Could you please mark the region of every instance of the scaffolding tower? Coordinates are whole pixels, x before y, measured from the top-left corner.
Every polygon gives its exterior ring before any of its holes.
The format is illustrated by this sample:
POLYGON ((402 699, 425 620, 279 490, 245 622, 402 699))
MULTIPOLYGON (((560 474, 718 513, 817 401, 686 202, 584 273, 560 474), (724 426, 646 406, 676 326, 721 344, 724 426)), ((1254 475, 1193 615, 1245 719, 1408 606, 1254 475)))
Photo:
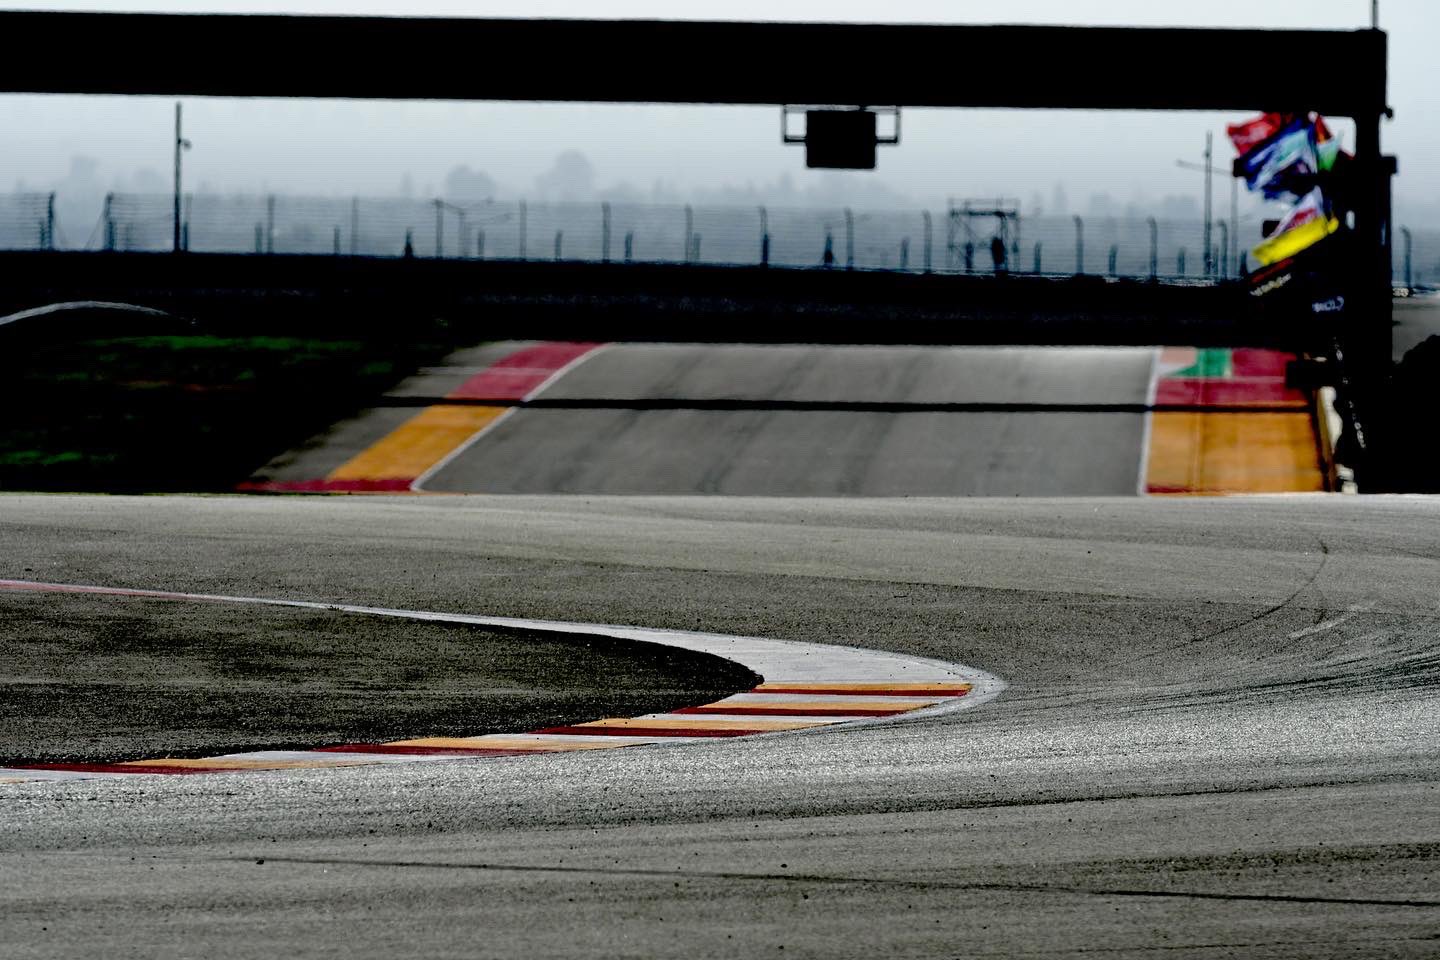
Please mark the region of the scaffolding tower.
POLYGON ((947 242, 949 269, 966 272, 991 269, 1001 273, 1013 269, 1019 260, 1021 231, 1020 202, 1016 199, 949 200, 947 242), (995 239, 999 240, 1003 256, 996 258, 993 253, 995 239))

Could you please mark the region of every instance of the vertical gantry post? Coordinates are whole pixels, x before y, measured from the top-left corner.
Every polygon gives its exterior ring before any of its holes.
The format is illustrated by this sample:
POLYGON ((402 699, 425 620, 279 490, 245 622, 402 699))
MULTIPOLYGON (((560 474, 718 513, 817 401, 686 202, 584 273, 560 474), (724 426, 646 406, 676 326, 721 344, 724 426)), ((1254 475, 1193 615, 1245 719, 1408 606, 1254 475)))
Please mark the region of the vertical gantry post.
POLYGON ((1356 127, 1354 232, 1357 252, 1346 286, 1346 298, 1336 335, 1348 382, 1345 403, 1355 425, 1357 482, 1362 490, 1385 491, 1397 483, 1389 468, 1399 457, 1398 442, 1382 439, 1399 433, 1386 427, 1383 394, 1392 361, 1392 324, 1391 256, 1389 238, 1390 207, 1389 180, 1391 173, 1390 161, 1381 154, 1382 105, 1377 105, 1374 112, 1354 118, 1356 127))
POLYGON ((684 208, 684 218, 685 222, 684 237, 683 260, 688 263, 690 261, 694 220, 692 205, 687 204, 684 208))
POLYGON ((770 237, 768 227, 768 211, 764 205, 758 207, 760 222, 760 266, 769 266, 770 248, 770 237))

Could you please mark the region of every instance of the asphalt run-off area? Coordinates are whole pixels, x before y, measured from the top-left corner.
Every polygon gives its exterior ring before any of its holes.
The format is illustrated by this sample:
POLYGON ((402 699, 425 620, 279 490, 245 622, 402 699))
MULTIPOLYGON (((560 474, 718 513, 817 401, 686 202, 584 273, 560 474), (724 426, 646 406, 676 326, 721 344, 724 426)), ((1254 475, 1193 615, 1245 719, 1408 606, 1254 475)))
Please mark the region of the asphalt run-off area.
MULTIPOLYGON (((739 736, 659 737, 621 749, 502 752, 314 769, 279 766, 183 776, 136 773, 2 784, 3 930, 12 955, 231 955, 404 953, 579 956, 668 954, 680 929, 690 952, 715 957, 760 950, 821 957, 878 952, 1066 955, 1081 944, 1121 955, 1163 949, 1269 956, 1430 956, 1437 941, 1437 699, 1435 506, 1421 498, 864 499, 629 497, 7 497, 2 517, 11 581, 318 604, 318 608, 133 596, 0 590, 6 620, 143 665, 146 651, 104 639, 108 625, 146 620, 134 634, 191 650, 179 663, 243 687, 211 658, 242 619, 275 644, 304 623, 313 654, 336 635, 364 650, 372 633, 455 663, 475 656, 484 709, 504 659, 481 656, 495 638, 483 627, 324 609, 341 606, 567 624, 573 629, 779 640, 933 665, 1006 684, 964 709, 933 707, 739 736), (242 902, 262 921, 241 936, 215 920, 216 904, 242 902), (126 919, 164 906, 164 924, 137 927, 126 919)), ((631 647, 591 645, 604 656, 582 675, 644 676, 753 722, 743 703, 759 697, 896 700, 896 692, 735 692, 750 683, 678 682, 674 663, 634 662, 631 647)), ((436 729, 389 727, 362 735, 330 725, 295 752, 346 742, 393 744, 436 729)), ((555 668, 575 669, 576 644, 539 631, 522 642, 556 651, 555 668)), ((197 761, 276 745, 265 738, 186 750, 197 761)), ((103 753, 106 759, 165 759, 152 741, 103 753)), ((624 708, 708 722, 674 703, 633 702, 624 708)), ((407 653, 377 667, 403 671, 407 653)))

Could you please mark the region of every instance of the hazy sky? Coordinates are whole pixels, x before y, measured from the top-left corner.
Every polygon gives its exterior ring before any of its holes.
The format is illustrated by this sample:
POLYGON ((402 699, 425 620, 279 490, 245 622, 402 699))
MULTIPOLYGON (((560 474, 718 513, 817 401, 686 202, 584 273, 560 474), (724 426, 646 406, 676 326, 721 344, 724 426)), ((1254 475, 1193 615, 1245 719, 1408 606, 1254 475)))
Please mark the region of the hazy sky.
MULTIPOLYGON (((1222 125, 1235 115, 906 110, 903 146, 882 149, 876 173, 823 174, 804 170, 802 149, 779 144, 777 110, 770 108, 424 102, 243 101, 187 99, 187 135, 196 145, 187 158, 187 182, 225 190, 394 193, 407 172, 417 194, 440 188, 447 171, 462 163, 487 173, 508 191, 535 194, 536 180, 563 150, 578 149, 591 160, 599 188, 625 181, 648 193, 658 181, 677 193, 774 184, 787 173, 797 189, 849 190, 859 200, 941 204, 947 196, 1018 195, 1027 205, 1038 193, 1049 206, 1055 182, 1064 182, 1071 207, 1083 213, 1090 193, 1109 192, 1120 202, 1158 203, 1165 195, 1199 195, 1199 175, 1176 168, 1177 157, 1199 160, 1206 130, 1215 131, 1219 166, 1229 163, 1222 125)), ((484 2, 480 0, 350 0, 346 2, 107 0, 31 0, 13 9, 271 12, 492 16, 645 17, 706 19, 772 19, 961 23, 1017 22, 1042 23, 1351 28, 1369 25, 1370 0, 1210 0, 1202 4, 1130 0, 1011 0, 996 2, 753 0, 667 0, 484 2)), ((73 155, 98 159, 97 179, 106 186, 136 186, 138 170, 168 177, 172 100, 154 98, 0 97, 0 190, 20 183, 46 189, 66 176, 73 155)), ((1440 222, 1440 78, 1435 49, 1440 33, 1440 4, 1433 0, 1383 0, 1380 25, 1391 32, 1391 99, 1398 115, 1385 129, 1385 148, 1401 157, 1396 206, 1431 209, 1440 222)), ((1278 51, 1270 63, 1236 64, 1217 49, 1214 70, 1243 70, 1262 87, 1268 70, 1344 69, 1344 65, 1313 62, 1301 51, 1278 51)), ((965 73, 963 49, 956 52, 955 83, 984 82, 965 73)), ((1015 71, 1044 70, 1017 50, 1015 71)))

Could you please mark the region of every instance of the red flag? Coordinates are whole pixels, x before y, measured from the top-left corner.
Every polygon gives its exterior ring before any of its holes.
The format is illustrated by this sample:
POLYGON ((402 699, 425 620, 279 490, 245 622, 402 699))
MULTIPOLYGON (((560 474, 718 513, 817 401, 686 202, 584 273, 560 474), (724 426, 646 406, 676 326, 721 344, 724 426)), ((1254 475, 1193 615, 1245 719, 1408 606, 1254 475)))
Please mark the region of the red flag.
POLYGON ((1227 132, 1239 155, 1243 156, 1285 128, 1294 118, 1293 114, 1267 113, 1256 118, 1227 126, 1227 132))

